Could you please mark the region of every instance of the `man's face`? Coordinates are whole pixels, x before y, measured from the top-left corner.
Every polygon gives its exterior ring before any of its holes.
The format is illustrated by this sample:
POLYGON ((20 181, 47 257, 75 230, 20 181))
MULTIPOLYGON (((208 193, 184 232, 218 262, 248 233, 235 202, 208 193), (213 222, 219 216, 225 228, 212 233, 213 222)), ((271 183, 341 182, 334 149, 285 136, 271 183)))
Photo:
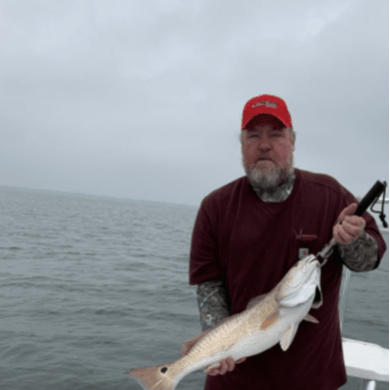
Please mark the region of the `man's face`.
POLYGON ((248 177, 252 184, 264 189, 272 188, 276 187, 292 173, 294 143, 289 130, 276 118, 270 115, 263 114, 256 117, 248 124, 242 135, 242 151, 244 168, 248 177))

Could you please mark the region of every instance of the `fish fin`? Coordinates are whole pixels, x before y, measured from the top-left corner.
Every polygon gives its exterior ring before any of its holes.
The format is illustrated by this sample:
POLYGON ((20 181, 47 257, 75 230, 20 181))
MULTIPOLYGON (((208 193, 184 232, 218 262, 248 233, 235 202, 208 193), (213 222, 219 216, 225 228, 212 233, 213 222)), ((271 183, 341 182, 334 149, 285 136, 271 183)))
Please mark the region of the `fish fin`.
POLYGON ((126 375, 139 382, 139 383, 143 388, 145 390, 174 390, 177 383, 174 378, 170 374, 169 368, 170 368, 169 364, 165 364, 161 365, 139 368, 132 369, 127 371, 126 375))
POLYGON ((307 314, 304 318, 304 320, 314 323, 319 323, 319 322, 316 318, 309 314, 307 314))
POLYGON ((250 300, 248 304, 246 309, 250 309, 251 308, 261 301, 262 300, 264 299, 267 294, 263 294, 261 295, 256 297, 250 300))
POLYGON ((265 319, 261 326, 261 329, 265 329, 271 325, 274 322, 281 317, 279 315, 279 310, 278 310, 274 312, 265 319))
POLYGON ((285 351, 288 349, 292 342, 295 336, 296 332, 298 328, 298 325, 294 324, 293 324, 285 330, 280 341, 280 344, 283 351, 285 351))

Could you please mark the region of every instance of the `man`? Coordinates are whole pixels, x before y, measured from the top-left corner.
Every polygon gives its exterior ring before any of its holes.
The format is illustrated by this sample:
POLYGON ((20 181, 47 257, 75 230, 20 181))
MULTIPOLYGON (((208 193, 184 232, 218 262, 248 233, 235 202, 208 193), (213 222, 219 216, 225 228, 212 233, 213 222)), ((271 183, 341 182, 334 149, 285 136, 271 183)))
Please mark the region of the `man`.
MULTIPOLYGON (((219 368, 211 370, 207 376, 205 390, 254 389, 298 389, 335 390, 346 382, 338 314, 338 300, 343 264, 355 272, 369 271, 377 268, 386 248, 374 219, 367 213, 360 217, 353 215, 357 206, 356 198, 334 179, 328 176, 293 168, 293 153, 295 145, 295 134, 286 104, 282 99, 271 95, 262 95, 249 100, 244 107, 241 128, 242 159, 246 175, 214 191, 203 200, 194 226, 190 259, 190 285, 196 285, 203 331, 210 329, 226 317, 243 311, 253 297, 269 292, 298 260, 309 253, 317 254, 334 236, 338 243, 333 255, 322 269, 321 282, 324 300, 323 305, 311 313, 319 320, 319 324, 303 321, 289 349, 285 352, 278 345, 260 354, 235 362, 231 357, 222 361, 219 368)), ((200 337, 187 341, 181 351, 186 354, 200 337)))

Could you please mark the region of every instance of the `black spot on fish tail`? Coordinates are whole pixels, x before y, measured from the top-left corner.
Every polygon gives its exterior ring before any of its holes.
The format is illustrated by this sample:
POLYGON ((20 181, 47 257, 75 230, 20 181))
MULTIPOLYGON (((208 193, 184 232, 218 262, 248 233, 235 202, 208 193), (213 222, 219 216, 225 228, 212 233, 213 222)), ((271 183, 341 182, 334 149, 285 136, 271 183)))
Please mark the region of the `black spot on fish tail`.
POLYGON ((167 367, 162 367, 164 368, 161 368, 160 372, 162 373, 166 373, 168 369, 167 367))

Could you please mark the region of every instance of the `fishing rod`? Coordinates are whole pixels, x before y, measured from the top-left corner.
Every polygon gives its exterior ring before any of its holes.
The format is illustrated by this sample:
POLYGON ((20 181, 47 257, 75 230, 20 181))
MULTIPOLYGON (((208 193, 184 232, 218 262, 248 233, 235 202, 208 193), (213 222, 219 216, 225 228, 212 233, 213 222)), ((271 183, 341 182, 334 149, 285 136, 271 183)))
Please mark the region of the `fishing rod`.
MULTIPOLYGON (((380 218, 384 226, 387 227, 387 223, 384 219, 385 215, 383 211, 384 207, 385 195, 387 183, 384 181, 382 182, 378 180, 362 199, 359 203, 354 215, 361 216, 372 203, 372 207, 378 200, 383 192, 383 196, 382 207, 381 212, 374 211, 371 207, 372 211, 376 213, 380 213, 380 218)), ((333 237, 329 243, 319 252, 317 253, 316 257, 318 260, 322 260, 322 264, 319 266, 323 267, 332 253, 334 248, 337 244, 337 240, 333 237)))

